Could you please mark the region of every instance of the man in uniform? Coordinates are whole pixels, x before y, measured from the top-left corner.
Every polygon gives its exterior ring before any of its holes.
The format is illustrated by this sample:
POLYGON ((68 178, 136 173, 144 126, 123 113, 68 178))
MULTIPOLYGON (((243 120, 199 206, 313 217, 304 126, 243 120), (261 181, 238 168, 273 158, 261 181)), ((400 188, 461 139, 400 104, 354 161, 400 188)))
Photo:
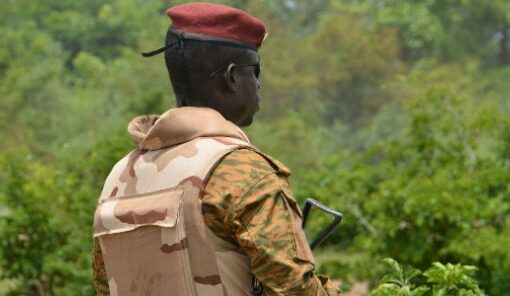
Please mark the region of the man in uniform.
POLYGON ((190 3, 167 9, 167 15, 172 21, 163 48, 143 55, 150 56, 163 53, 178 106, 160 116, 148 115, 137 117, 128 125, 128 131, 138 147, 115 165, 106 182, 96 210, 94 228, 93 279, 98 295, 252 295, 255 282, 263 287, 263 295, 338 295, 340 291, 328 278, 314 275, 315 262, 301 227, 301 213, 288 184, 289 171, 284 165, 256 149, 238 127, 249 126, 258 110, 260 63, 258 50, 267 34, 264 23, 245 12, 225 5, 202 3, 190 3))

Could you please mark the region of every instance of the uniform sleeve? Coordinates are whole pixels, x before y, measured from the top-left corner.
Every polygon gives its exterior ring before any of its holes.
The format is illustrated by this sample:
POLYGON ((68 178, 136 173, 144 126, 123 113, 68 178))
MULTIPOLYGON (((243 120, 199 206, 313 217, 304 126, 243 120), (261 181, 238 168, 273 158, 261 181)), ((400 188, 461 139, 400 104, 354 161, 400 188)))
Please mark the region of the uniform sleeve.
POLYGON ((301 213, 289 187, 286 176, 280 174, 261 156, 254 152, 241 150, 229 154, 214 171, 209 183, 206 187, 204 197, 204 203, 205 207, 204 216, 212 231, 222 238, 235 243, 246 253, 250 260, 253 273, 264 287, 264 295, 339 295, 339 290, 329 280, 320 278, 314 274, 315 263, 301 226, 301 213))
POLYGON ((92 270, 93 284, 96 290, 98 296, 110 296, 108 281, 104 263, 99 241, 96 237, 93 242, 92 265, 92 270))

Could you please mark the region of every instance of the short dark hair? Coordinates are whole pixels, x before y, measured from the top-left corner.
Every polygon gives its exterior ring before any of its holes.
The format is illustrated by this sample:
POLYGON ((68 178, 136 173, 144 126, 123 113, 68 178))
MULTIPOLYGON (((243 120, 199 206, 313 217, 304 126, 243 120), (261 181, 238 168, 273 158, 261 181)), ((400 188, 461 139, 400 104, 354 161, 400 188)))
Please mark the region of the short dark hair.
POLYGON ((208 85, 211 80, 210 74, 219 67, 223 66, 236 61, 240 57, 246 54, 247 49, 227 46, 212 43, 198 42, 192 39, 184 39, 184 56, 181 51, 180 36, 170 29, 167 33, 165 41, 165 45, 174 44, 166 49, 164 53, 165 62, 174 93, 175 93, 178 106, 189 105, 193 105, 193 102, 189 101, 190 91, 195 87, 208 85))

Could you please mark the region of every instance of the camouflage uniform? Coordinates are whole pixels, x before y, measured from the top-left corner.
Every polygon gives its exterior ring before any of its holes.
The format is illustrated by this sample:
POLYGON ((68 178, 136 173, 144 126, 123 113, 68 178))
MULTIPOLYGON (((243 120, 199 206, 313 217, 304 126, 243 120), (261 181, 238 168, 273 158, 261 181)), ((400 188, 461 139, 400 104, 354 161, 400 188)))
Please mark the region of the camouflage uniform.
MULTIPOLYGON (((336 295, 340 292, 329 280, 313 275, 314 260, 300 225, 301 214, 288 184, 289 171, 285 166, 249 146, 240 145, 224 156, 214 169, 205 184, 201 195, 203 218, 206 224, 215 236, 247 256, 250 270, 264 286, 264 295, 336 295)), ((108 280, 99 241, 96 237, 93 260, 94 282, 99 295, 109 295, 108 280)), ((221 281, 227 281, 230 276, 236 277, 235 273, 230 275, 220 268, 221 281)), ((149 127, 155 123, 148 117, 145 124, 149 127)), ((246 289, 241 289, 236 295, 247 294, 246 289)), ((237 256, 235 252, 230 252, 228 258, 237 256)), ((135 194, 130 189, 126 186, 127 193, 135 194)), ((202 131, 199 136, 203 136, 208 132, 202 131)), ((144 138, 135 138, 136 142, 144 138)), ((209 133, 209 137, 215 133, 209 133)))

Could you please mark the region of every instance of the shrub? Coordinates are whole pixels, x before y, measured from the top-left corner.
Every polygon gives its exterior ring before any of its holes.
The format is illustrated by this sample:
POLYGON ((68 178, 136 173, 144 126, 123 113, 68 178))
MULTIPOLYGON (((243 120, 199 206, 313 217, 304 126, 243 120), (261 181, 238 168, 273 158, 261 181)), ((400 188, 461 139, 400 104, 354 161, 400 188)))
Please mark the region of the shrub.
POLYGON ((448 263, 444 265, 438 262, 433 263, 433 266, 428 269, 423 273, 419 270, 413 269, 407 272, 394 260, 390 258, 385 258, 384 262, 388 268, 388 272, 382 279, 380 285, 369 294, 369 296, 441 296, 445 295, 452 296, 481 296, 485 295, 480 289, 477 282, 471 277, 476 269, 474 266, 465 266, 458 264, 455 265, 448 263), (426 282, 417 281, 420 277, 424 277, 426 282))

